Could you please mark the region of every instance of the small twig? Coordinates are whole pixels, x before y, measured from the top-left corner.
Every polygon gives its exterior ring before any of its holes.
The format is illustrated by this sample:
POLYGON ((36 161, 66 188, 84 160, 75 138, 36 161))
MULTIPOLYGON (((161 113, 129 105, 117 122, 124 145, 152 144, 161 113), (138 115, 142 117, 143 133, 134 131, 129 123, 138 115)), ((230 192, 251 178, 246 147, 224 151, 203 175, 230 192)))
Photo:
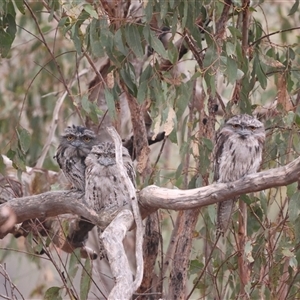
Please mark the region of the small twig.
POLYGON ((197 287, 208 266, 210 262, 213 257, 213 252, 215 249, 220 238, 221 234, 219 233, 217 236, 215 243, 214 243, 210 253, 210 255, 205 264, 200 274, 197 278, 198 279, 194 280, 194 285, 192 289, 186 298, 186 300, 188 300, 190 298, 197 287))
MULTIPOLYGON (((8 281, 10 286, 10 293, 11 293, 10 297, 4 298, 7 299, 17 299, 16 295, 15 297, 14 294, 14 290, 16 290, 19 294, 22 299, 25 300, 21 293, 17 287, 12 281, 9 275, 6 270, 5 263, 4 265, 0 264, 0 268, 3 270, 3 274, 0 270, 0 274, 4 275, 5 281, 8 281)), ((6 284, 5 287, 6 289, 6 284)), ((8 290, 7 293, 8 295, 8 290)), ((2 294, 1 296, 3 296, 2 294)))
POLYGON ((282 30, 279 30, 268 34, 261 37, 250 44, 250 46, 252 46, 261 41, 262 39, 267 38, 273 35, 286 32, 295 30, 300 29, 299 25, 298 27, 294 27, 282 30))

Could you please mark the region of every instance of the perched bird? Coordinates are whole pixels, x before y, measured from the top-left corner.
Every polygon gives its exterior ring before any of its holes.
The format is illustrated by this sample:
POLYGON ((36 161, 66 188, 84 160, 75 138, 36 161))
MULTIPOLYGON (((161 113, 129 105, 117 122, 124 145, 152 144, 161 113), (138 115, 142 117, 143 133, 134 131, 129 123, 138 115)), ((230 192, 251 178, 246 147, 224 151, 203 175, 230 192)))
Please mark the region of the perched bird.
POLYGON ((93 146, 100 142, 98 141, 94 132, 86 128, 81 126, 77 126, 73 125, 66 128, 60 139, 60 143, 57 150, 56 154, 54 157, 57 161, 64 174, 71 184, 73 189, 84 191, 85 189, 85 160, 87 156, 90 152, 93 146))
MULTIPOLYGON (((117 207, 121 207, 127 204, 129 200, 129 193, 124 183, 119 171, 115 156, 115 147, 114 143, 106 142, 105 143, 101 143, 93 147, 92 150, 85 160, 86 166, 86 177, 85 200, 88 206, 98 212, 106 208, 117 207)), ((123 162, 128 175, 134 186, 135 186, 135 173, 132 161, 127 149, 124 147, 122 148, 123 162)))
MULTIPOLYGON (((216 143, 214 149, 214 181, 225 183, 234 181, 239 179, 246 175, 257 172, 261 164, 263 147, 265 139, 265 131, 263 123, 248 114, 243 114, 234 116, 228 120, 216 135, 216 143)), ((217 212, 217 232, 223 234, 226 232, 229 224, 236 199, 231 199, 218 203, 217 212)))
MULTIPOLYGON (((90 152, 93 146, 99 142, 94 132, 82 126, 77 126, 73 125, 66 128, 60 139, 60 143, 55 156, 54 157, 57 161, 65 176, 71 184, 73 189, 84 192, 85 190, 85 168, 86 170, 85 159, 90 152)), ((69 243, 74 247, 84 247, 88 238, 88 232, 93 229, 94 225, 89 221, 83 218, 80 218, 76 226, 77 230, 70 231, 67 238, 69 243)))
MULTIPOLYGON (((102 210, 121 207, 130 204, 130 194, 119 169, 119 167, 116 162, 115 151, 115 147, 114 143, 108 142, 101 143, 93 147, 92 150, 85 160, 86 166, 86 176, 85 201, 87 205, 98 213, 102 210)), ((123 146, 122 151, 123 163, 128 175, 134 186, 135 186, 135 173, 132 161, 127 149, 123 146)), ((104 248, 101 236, 102 232, 98 226, 98 232, 100 247, 99 259, 106 258, 106 252, 104 248)))

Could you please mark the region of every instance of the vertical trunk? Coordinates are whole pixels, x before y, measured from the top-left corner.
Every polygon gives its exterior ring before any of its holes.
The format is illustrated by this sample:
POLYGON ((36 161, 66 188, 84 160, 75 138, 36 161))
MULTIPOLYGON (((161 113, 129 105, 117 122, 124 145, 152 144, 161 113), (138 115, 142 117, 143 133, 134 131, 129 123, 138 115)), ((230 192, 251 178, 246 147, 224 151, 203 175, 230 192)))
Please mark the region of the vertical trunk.
POLYGON ((197 222, 199 213, 199 209, 194 210, 180 211, 177 218, 176 223, 178 223, 178 242, 176 246, 175 254, 170 276, 169 292, 167 296, 168 299, 185 299, 186 297, 187 271, 188 273, 190 250, 191 252, 193 232, 197 222))
POLYGON ((154 268, 158 252, 159 243, 160 239, 159 226, 159 219, 157 213, 152 213, 147 219, 145 229, 143 249, 144 265, 144 273, 143 280, 140 287, 137 291, 138 296, 136 295, 139 300, 148 299, 152 299, 151 296, 152 292, 155 300, 157 296, 160 298, 162 297, 162 290, 157 287, 158 286, 153 286, 153 282, 155 278, 154 268))
POLYGON ((239 276, 241 280, 240 283, 240 292, 239 294, 241 299, 248 299, 247 294, 246 296, 245 286, 249 283, 250 277, 250 267, 247 261, 245 253, 245 248, 247 233, 247 207, 246 203, 241 200, 239 200, 239 220, 238 243, 238 251, 239 253, 238 258, 238 262, 239 276))

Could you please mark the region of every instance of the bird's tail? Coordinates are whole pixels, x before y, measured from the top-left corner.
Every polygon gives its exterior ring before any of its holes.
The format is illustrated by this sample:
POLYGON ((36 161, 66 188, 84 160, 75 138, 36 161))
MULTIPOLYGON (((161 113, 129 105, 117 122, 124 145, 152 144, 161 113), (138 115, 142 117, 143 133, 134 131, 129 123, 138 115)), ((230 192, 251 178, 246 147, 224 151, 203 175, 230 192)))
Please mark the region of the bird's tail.
POLYGON ((218 203, 217 210, 217 235, 222 234, 220 235, 224 235, 228 228, 230 222, 234 207, 236 201, 231 199, 229 200, 223 201, 218 203))

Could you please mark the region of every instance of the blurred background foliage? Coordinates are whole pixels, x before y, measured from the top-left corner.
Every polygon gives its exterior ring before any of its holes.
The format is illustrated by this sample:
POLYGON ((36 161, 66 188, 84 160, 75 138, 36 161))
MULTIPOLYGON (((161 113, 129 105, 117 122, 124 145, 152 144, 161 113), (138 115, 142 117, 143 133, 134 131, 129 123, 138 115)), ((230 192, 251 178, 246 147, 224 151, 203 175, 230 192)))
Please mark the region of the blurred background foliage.
MULTIPOLYGON (((162 187, 195 188, 212 183, 212 154, 215 132, 231 114, 244 113, 254 114, 264 122, 267 134, 262 170, 284 165, 298 157, 300 150, 299 128, 300 124, 300 54, 299 1, 204 1, 194 0, 172 1, 121 1, 113 8, 105 1, 30 1, 6 0, 0 2, 0 70, 1 74, 0 91, 0 153, 9 157, 13 162, 20 180, 26 166, 46 170, 59 171, 53 158, 58 142, 58 136, 67 125, 91 122, 97 126, 104 117, 109 118, 114 125, 120 117, 124 122, 129 120, 128 97, 133 97, 139 107, 149 112, 152 120, 151 131, 155 134, 165 130, 166 140, 151 147, 150 163, 152 171, 140 177, 140 187, 150 182, 162 187), (100 90, 95 96, 90 89, 93 79, 100 90), (109 61, 108 72, 104 73, 102 66, 109 61)), ((299 270, 300 246, 299 192, 297 184, 240 197, 248 206, 248 231, 244 250, 238 249, 238 212, 234 215, 231 230, 212 252, 215 235, 215 206, 210 206, 195 213, 193 226, 187 230, 178 229, 181 216, 174 212, 161 211, 159 216, 162 239, 155 273, 164 275, 163 291, 171 296, 174 288, 173 267, 164 268, 165 253, 170 248, 172 236, 189 235, 190 250, 180 255, 188 255, 187 282, 177 297, 183 294, 191 299, 236 299, 242 291, 252 299, 294 299, 299 297, 300 283, 299 270), (251 268, 250 279, 242 290, 237 257, 242 254, 251 268)), ((118 127, 122 138, 128 137, 130 125, 118 127)), ((44 191, 32 186, 24 190, 25 195, 44 191)), ((11 174, 4 163, 0 161, 1 172, 4 176, 11 174)), ((34 289, 35 295, 43 295, 47 287, 43 285, 40 289, 34 289)), ((22 292, 26 297, 33 291, 23 287, 22 292)), ((12 242, 15 248, 22 247, 21 243, 12 242)), ((20 258, 21 253, 12 253, 11 256, 20 258)), ((8 257, 2 254, 2 264, 8 257)), ((39 178, 34 185, 41 185, 39 178)), ((8 247, 4 240, 3 249, 8 247)), ((176 260, 174 252, 171 259, 176 260)))

